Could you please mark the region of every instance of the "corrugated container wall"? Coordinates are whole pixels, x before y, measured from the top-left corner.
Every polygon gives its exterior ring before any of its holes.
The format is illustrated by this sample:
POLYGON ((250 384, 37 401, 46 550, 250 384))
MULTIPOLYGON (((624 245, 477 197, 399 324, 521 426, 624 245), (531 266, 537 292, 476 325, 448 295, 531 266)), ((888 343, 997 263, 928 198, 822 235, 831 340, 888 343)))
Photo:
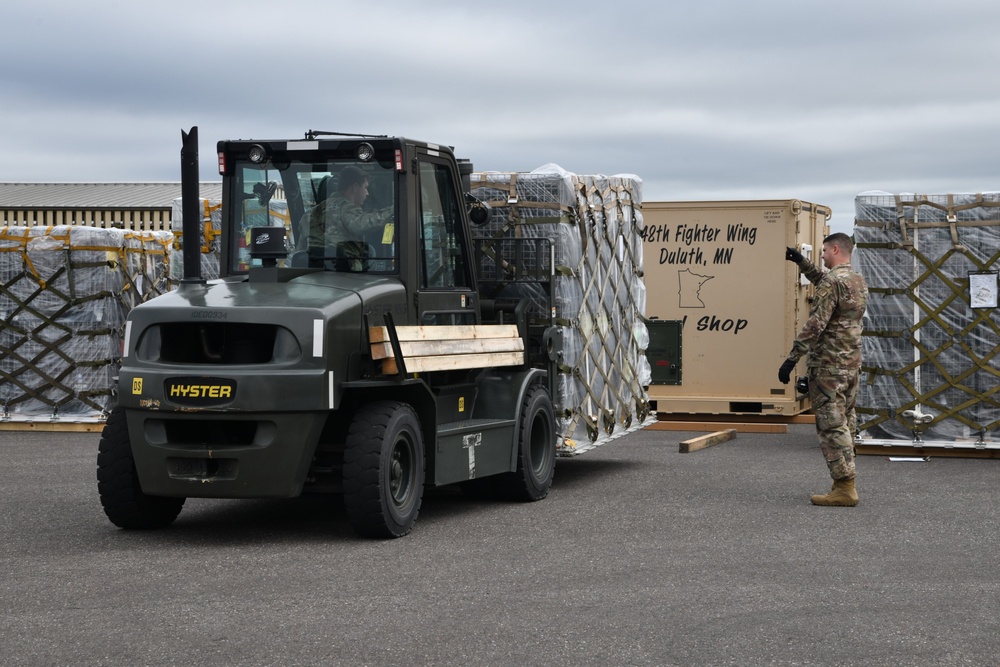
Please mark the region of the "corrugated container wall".
MULTIPOLYGON (((649 354, 655 380, 648 390, 658 413, 795 415, 810 408, 807 396, 797 394, 793 383, 782 385, 776 375, 808 313, 813 287, 784 256, 786 246, 796 246, 815 261, 820 262, 822 241, 829 232, 830 208, 798 200, 764 200, 756 201, 684 202, 644 202, 644 277, 647 288, 646 318, 681 321, 680 384, 656 384, 657 368, 677 361, 654 358, 652 341, 649 354)), ((805 375, 805 358, 796 370, 796 375, 805 375)))

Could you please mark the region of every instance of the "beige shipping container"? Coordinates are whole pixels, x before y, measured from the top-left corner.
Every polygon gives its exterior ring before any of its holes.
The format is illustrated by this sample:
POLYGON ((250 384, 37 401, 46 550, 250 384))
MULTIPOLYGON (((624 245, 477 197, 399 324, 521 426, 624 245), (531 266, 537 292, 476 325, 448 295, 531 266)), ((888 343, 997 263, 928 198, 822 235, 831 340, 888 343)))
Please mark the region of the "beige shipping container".
POLYGON ((809 409, 808 397, 796 393, 794 377, 805 375, 805 358, 801 360, 789 386, 780 384, 776 372, 790 350, 795 337, 808 315, 813 286, 801 277, 796 266, 784 259, 785 247, 793 246, 820 264, 822 241, 829 233, 830 208, 798 200, 759 200, 702 202, 647 202, 643 203, 644 278, 647 289, 646 317, 652 319, 682 321, 679 384, 659 384, 657 369, 676 361, 658 358, 653 340, 647 352, 654 376, 648 392, 659 414, 756 414, 793 416, 809 409))

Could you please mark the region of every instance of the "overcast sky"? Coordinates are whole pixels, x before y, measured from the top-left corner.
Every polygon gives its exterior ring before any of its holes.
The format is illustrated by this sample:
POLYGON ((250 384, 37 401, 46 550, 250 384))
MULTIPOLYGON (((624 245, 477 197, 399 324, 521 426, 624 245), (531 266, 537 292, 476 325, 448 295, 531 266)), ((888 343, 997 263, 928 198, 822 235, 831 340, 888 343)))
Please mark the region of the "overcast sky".
POLYGON ((454 146, 480 170, 529 171, 550 161, 579 174, 635 173, 642 178, 645 201, 797 198, 830 206, 833 231, 852 231, 855 195, 864 191, 935 193, 997 191, 1000 125, 1000 3, 995 0, 651 0, 647 2, 508 0, 494 2, 376 1, 223 1, 7 0, 0 9, 4 34, 0 42, 0 182, 179 181, 180 131, 199 126, 202 178, 217 180, 214 147, 216 140, 300 138, 309 129, 400 135, 454 146))

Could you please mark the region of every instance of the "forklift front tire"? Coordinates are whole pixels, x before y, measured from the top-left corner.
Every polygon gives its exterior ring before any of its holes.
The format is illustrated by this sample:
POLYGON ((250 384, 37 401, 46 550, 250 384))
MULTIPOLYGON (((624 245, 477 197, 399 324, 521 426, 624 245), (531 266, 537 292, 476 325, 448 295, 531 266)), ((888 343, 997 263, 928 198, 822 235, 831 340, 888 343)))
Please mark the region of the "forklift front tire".
POLYGON ((134 462, 124 409, 116 408, 110 414, 103 430, 99 446, 97 475, 99 496, 106 515, 114 525, 124 529, 154 529, 166 527, 174 521, 180 512, 185 501, 184 497, 166 497, 146 495, 141 488, 134 462))

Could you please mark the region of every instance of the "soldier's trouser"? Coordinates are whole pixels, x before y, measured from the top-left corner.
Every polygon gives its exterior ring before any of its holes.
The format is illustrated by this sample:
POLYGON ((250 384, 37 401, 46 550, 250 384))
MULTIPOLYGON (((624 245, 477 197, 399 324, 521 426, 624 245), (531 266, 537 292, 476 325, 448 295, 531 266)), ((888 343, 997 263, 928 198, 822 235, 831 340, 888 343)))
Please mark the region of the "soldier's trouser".
POLYGON ((821 449, 834 480, 853 479, 856 475, 853 438, 856 428, 855 407, 858 389, 859 371, 844 371, 835 369, 809 368, 809 392, 821 449))

